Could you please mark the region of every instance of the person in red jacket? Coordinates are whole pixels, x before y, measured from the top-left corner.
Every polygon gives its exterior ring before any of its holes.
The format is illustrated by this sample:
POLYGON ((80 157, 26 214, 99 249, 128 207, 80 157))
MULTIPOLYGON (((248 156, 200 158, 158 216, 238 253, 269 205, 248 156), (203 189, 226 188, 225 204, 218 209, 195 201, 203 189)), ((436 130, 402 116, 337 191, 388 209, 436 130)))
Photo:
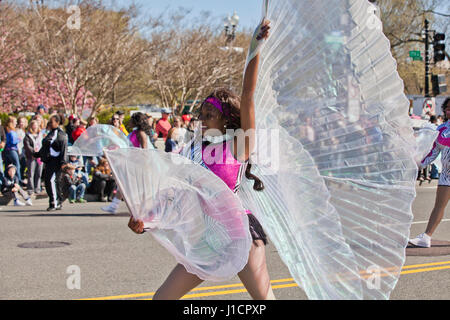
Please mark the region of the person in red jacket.
POLYGON ((162 118, 157 121, 155 130, 159 137, 164 139, 164 142, 167 138, 167 136, 169 131, 172 127, 168 119, 171 111, 167 109, 163 109, 162 112, 162 118))
POLYGON ((82 119, 79 119, 80 124, 79 125, 72 133, 72 136, 74 143, 82 133, 86 131, 86 128, 87 122, 82 119))

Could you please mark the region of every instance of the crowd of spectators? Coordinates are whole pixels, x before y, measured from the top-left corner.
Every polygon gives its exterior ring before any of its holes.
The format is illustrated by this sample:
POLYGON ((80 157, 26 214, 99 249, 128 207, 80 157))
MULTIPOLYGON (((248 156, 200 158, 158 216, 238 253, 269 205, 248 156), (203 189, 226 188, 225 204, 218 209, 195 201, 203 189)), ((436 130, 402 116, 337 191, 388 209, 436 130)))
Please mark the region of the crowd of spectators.
MULTIPOLYGON (((15 206, 32 205, 32 196, 48 196, 49 202, 48 211, 60 210, 64 201, 68 199, 69 203, 85 203, 87 194, 93 195, 92 199, 103 202, 112 201, 118 191, 117 186, 106 158, 69 155, 68 150, 87 129, 100 123, 96 116, 85 120, 75 114, 65 115, 55 112, 49 112, 45 106, 40 105, 32 117, 18 116, 9 116, 4 125, 0 122, 0 190, 7 203, 13 199, 15 206)), ((116 127, 137 147, 146 148, 155 148, 159 140, 159 147, 168 152, 179 152, 188 137, 189 131, 189 124, 192 118, 191 113, 186 113, 181 117, 172 115, 171 110, 163 108, 160 119, 155 119, 149 114, 134 111, 126 126, 125 121, 126 112, 122 111, 115 112, 106 124, 116 127)))

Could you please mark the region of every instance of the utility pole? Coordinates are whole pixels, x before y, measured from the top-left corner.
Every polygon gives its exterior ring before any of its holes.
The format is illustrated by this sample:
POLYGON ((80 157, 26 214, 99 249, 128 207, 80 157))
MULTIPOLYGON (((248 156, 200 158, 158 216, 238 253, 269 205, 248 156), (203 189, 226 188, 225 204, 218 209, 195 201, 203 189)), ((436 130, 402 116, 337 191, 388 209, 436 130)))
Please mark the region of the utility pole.
POLYGON ((425 98, 427 98, 431 97, 430 94, 429 85, 430 69, 430 65, 429 44, 429 22, 426 18, 425 21, 425 49, 425 98))

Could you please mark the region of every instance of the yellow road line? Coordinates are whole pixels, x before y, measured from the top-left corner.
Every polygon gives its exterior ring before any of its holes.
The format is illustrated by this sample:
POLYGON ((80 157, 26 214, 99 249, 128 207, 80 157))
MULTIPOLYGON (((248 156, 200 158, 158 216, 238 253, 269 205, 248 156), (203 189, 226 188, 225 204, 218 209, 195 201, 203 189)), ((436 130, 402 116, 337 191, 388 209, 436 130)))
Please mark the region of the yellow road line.
POLYGON ((122 295, 113 296, 101 297, 93 298, 81 299, 77 299, 80 300, 114 300, 119 299, 136 298, 154 295, 156 293, 154 292, 149 292, 147 293, 134 294, 122 295))
MULTIPOLYGON (((408 269, 423 267, 440 265, 449 264, 450 262, 450 261, 444 261, 442 262, 438 262, 422 264, 411 265, 407 266, 403 266, 401 270, 408 269)), ((380 271, 386 271, 394 273, 394 271, 398 271, 396 267, 392 267, 390 268, 385 268, 387 269, 381 268, 380 271)), ((367 274, 369 273, 366 271, 360 271, 361 276, 362 275, 367 274)), ((399 273, 402 274, 402 272, 399 273)))
MULTIPOLYGON (((85 299, 80 299, 83 300, 111 300, 116 299, 137 298, 142 297, 151 296, 155 294, 155 292, 147 292, 149 293, 132 294, 126 295, 112 296, 95 298, 85 299)), ((238 287, 243 287, 243 283, 239 283, 237 284, 233 284, 216 286, 206 287, 200 287, 194 288, 191 292, 197 291, 201 291, 219 289, 238 287)), ((293 278, 289 278, 285 279, 271 280, 271 283, 290 282, 294 280, 293 278)), ((246 291, 244 288, 244 292, 246 291)))
POLYGON ((229 290, 213 292, 200 293, 196 294, 188 294, 182 297, 181 299, 183 299, 199 297, 214 296, 218 295, 242 293, 248 292, 247 291, 245 288, 243 289, 229 290))
POLYGON ((406 269, 422 267, 431 266, 437 265, 450 264, 450 261, 445 261, 441 262, 436 262, 432 263, 420 264, 405 266, 401 269, 406 269))
POLYGON ((420 269, 405 271, 401 272, 401 274, 402 274, 421 273, 422 272, 433 271, 437 270, 450 269, 450 266, 440 266, 442 267, 438 267, 430 268, 420 269))
MULTIPOLYGON (((198 294, 189 294, 182 297, 181 299, 201 297, 215 296, 222 295, 234 294, 239 293, 244 293, 248 291, 245 289, 241 289, 239 290, 218 291, 216 292, 209 292, 198 294)), ((443 266, 439 267, 429 268, 404 271, 399 274, 408 274, 425 272, 438 270, 449 269, 450 269, 450 266, 443 266)), ((274 290, 278 289, 294 287, 298 287, 298 284, 294 282, 294 283, 272 286, 273 291, 274 290)), ((381 274, 380 277, 388 276, 388 274, 381 274)), ((152 300, 151 298, 149 299, 143 299, 146 300, 152 300)))
MULTIPOLYGON (((450 266, 440 266, 442 267, 437 267, 429 268, 419 269, 404 271, 400 272, 400 275, 407 274, 419 273, 423 272, 439 270, 448 269, 450 269, 450 266)), ((379 276, 382 277, 388 276, 392 276, 392 274, 390 273, 380 273, 379 276)), ((372 275, 361 276, 362 279, 366 279, 374 276, 372 275)))
MULTIPOLYGON (((193 298, 200 297, 212 296, 223 295, 240 293, 244 293, 248 291, 244 288, 245 289, 227 290, 214 292, 210 292, 194 294, 188 294, 182 297, 181 299, 193 298)), ((273 290, 278 289, 285 288, 294 287, 298 286, 297 283, 292 283, 288 284, 271 286, 273 290)), ((153 300, 150 298, 146 299, 141 299, 144 300, 153 300)))
MULTIPOLYGON (((247 292, 245 288, 243 289, 227 290, 214 292, 198 293, 188 294, 182 297, 182 299, 189 298, 211 296, 230 294, 240 293, 247 292)), ((154 292, 148 292, 146 293, 134 294, 111 296, 94 298, 84 299, 79 300, 112 300, 117 299, 138 298, 152 296, 156 293, 154 292)), ((221 285, 217 286, 203 287, 198 287, 190 291, 192 292, 230 288, 243 287, 242 282, 237 284, 221 285)), ((419 269, 402 271, 401 270, 400 274, 408 274, 439 270, 450 269, 450 266, 442 266, 436 267, 419 269)), ((424 267, 437 266, 441 265, 450 264, 450 261, 444 261, 442 262, 437 262, 404 266, 402 270, 406 269, 410 269, 424 267)), ((293 283, 280 285, 272 285, 272 288, 276 289, 293 287, 298 286, 295 282, 293 283)), ((277 283, 290 282, 295 280, 292 278, 284 278, 286 279, 271 280, 271 284, 277 283)), ((389 274, 384 273, 379 276, 388 276, 389 274)), ((365 273, 365 271, 361 271, 361 273, 365 273)), ((146 300, 152 300, 150 299, 143 299, 146 300)))
MULTIPOLYGON (((181 299, 193 298, 200 297, 213 296, 230 294, 243 293, 247 292, 248 291, 244 288, 245 289, 228 290, 222 291, 210 292, 194 294, 188 294, 182 297, 181 299)), ((291 284, 278 285, 272 286, 272 289, 275 289, 292 287, 299 286, 295 283, 289 283, 291 284)), ((151 300, 151 298, 149 299, 142 299, 145 300, 151 300)), ((191 292, 194 291, 193 289, 191 292)), ((243 286, 242 283, 241 286, 243 286)))

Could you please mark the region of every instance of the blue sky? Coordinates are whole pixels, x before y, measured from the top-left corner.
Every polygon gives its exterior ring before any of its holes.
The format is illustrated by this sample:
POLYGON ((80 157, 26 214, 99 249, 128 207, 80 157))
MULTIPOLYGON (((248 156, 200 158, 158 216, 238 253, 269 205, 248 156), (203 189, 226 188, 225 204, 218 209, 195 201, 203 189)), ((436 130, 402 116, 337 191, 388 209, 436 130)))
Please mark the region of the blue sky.
MULTIPOLYGON (((259 22, 261 15, 261 8, 263 0, 115 0, 114 2, 119 5, 126 5, 133 1, 137 4, 141 5, 144 10, 159 13, 168 8, 176 9, 180 7, 191 9, 194 14, 199 13, 202 11, 210 11, 220 22, 228 15, 232 15, 235 10, 240 18, 240 26, 253 30, 259 22)), ((450 8, 450 4, 445 4, 446 0, 442 0, 437 9, 440 12, 447 13, 450 8)))
MULTIPOLYGON (((191 9, 194 14, 203 11, 208 11, 221 22, 227 15, 232 15, 235 10, 240 19, 240 25, 243 27, 254 29, 258 23, 261 17, 262 0, 134 0, 135 3, 141 6, 146 11, 161 13, 167 8, 176 9, 180 7, 191 9)), ((132 1, 124 0, 116 0, 116 4, 121 5, 126 5, 132 1)))

